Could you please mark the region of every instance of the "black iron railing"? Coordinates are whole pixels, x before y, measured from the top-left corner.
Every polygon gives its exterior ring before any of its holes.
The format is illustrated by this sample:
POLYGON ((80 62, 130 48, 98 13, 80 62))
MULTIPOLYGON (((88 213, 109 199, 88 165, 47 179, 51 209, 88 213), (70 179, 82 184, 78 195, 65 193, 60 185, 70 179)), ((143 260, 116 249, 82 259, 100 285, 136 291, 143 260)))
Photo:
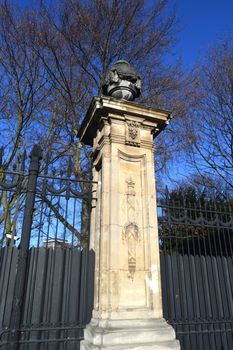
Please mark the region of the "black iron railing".
POLYGON ((168 195, 168 199, 158 201, 159 234, 162 287, 164 317, 174 327, 177 337, 180 341, 182 350, 233 350, 233 253, 233 199, 230 197, 219 200, 207 199, 203 201, 198 200, 189 202, 185 198, 178 200, 171 200, 168 195))
POLYGON ((34 146, 30 156, 31 160, 29 167, 29 172, 25 171, 25 164, 27 160, 25 155, 22 160, 23 165, 18 170, 6 171, 1 171, 0 192, 0 247, 9 246, 22 246, 22 232, 24 232, 24 239, 29 242, 29 246, 39 247, 42 246, 58 246, 81 247, 88 245, 88 240, 93 181, 86 179, 78 179, 72 170, 72 162, 70 156, 63 165, 63 169, 66 165, 66 170, 60 171, 55 170, 53 166, 49 166, 49 162, 50 157, 46 156, 42 166, 40 167, 42 152, 39 146, 34 146))
POLYGON ((92 196, 92 181, 87 179, 77 179, 72 169, 72 162, 70 157, 62 164, 66 166, 66 170, 58 173, 49 165, 51 157, 46 156, 41 166, 42 150, 37 144, 32 150, 27 172, 27 160, 24 153, 21 165, 16 169, 8 171, 1 171, 0 184, 0 293, 1 297, 0 306, 0 347, 4 349, 26 349, 27 344, 42 344, 41 346, 57 349, 59 343, 68 344, 78 346, 83 334, 83 328, 90 316, 90 306, 92 309, 93 279, 93 272, 94 262, 92 255, 88 250, 90 215, 92 196))
POLYGON ((229 197, 223 201, 211 200, 209 199, 202 203, 198 201, 194 202, 187 202, 187 200, 174 201, 172 200, 158 200, 158 206, 159 232, 160 242, 160 247, 161 251, 171 254, 177 254, 221 256, 233 256, 233 198, 229 197))

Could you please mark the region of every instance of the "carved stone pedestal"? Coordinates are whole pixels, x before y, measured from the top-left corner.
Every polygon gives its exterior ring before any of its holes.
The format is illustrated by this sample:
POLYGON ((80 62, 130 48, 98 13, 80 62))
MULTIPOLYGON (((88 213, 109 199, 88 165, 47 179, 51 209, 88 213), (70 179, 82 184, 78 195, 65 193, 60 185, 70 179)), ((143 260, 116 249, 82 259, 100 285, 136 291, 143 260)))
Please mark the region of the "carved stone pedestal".
POLYGON ((118 350, 122 349, 141 350, 147 349, 160 350, 180 350, 179 342, 175 340, 175 333, 171 326, 170 326, 162 319, 150 319, 148 320, 122 320, 106 322, 101 325, 101 321, 97 320, 92 320, 85 330, 85 341, 81 343, 81 350, 98 349, 108 350, 112 349, 118 350))
POLYGON ((133 103, 106 97, 92 99, 93 100, 79 132, 79 137, 82 142, 93 147, 93 180, 98 182, 94 191, 93 207, 91 221, 91 237, 90 246, 95 252, 96 257, 95 274, 95 296, 93 318, 85 331, 85 340, 80 344, 82 349, 179 349, 179 345, 175 338, 174 330, 162 318, 162 311, 159 250, 154 172, 153 136, 157 135, 168 123, 170 116, 168 112, 152 109, 133 103))

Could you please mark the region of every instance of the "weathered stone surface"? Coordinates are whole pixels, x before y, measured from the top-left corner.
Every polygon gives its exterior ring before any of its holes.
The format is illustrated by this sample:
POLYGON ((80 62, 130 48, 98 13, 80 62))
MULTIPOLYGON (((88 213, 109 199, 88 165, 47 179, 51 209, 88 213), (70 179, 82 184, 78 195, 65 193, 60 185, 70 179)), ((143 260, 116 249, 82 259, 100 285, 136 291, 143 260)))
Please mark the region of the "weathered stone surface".
POLYGON ((81 343, 81 350, 88 349, 139 349, 162 349, 166 350, 173 349, 180 350, 179 342, 175 340, 175 333, 171 326, 170 326, 162 319, 156 319, 143 322, 138 320, 132 321, 130 325, 124 320, 119 320, 115 327, 101 327, 98 325, 98 321, 94 320, 88 325, 85 331, 85 341, 81 343))
POLYGON ((167 341, 160 344, 139 344, 135 345, 111 346, 113 345, 106 347, 98 347, 94 345, 89 344, 81 345, 81 350, 107 350, 129 350, 127 349, 134 350, 178 350, 181 348, 180 347, 177 341, 167 341))
POLYGON ((103 132, 104 130, 106 136, 110 136, 110 133, 117 134, 119 139, 123 136, 125 144, 125 127, 121 126, 127 122, 132 121, 138 122, 138 117, 141 123, 140 132, 140 136, 142 140, 147 141, 148 129, 152 131, 153 137, 156 137, 166 126, 171 118, 171 113, 168 111, 161 110, 143 106, 134 102, 119 100, 110 97, 102 96, 93 98, 83 122, 78 132, 79 139, 84 143, 93 147, 93 142, 97 142, 98 138, 97 137, 98 130, 103 132), (114 126, 106 122, 111 120, 115 120, 114 126), (103 131, 103 123, 105 123, 105 127, 103 131), (108 124, 110 128, 106 128, 108 124))
POLYGON ((87 328, 85 334, 85 340, 82 344, 82 349, 178 349, 173 329, 162 318, 162 309, 159 250, 154 171, 153 136, 164 128, 170 117, 168 112, 147 108, 124 101, 118 101, 110 98, 102 97, 93 101, 79 133, 80 140, 89 144, 93 145, 93 180, 99 182, 95 189, 97 200, 94 200, 91 221, 91 233, 90 246, 95 252, 96 257, 95 278, 95 297, 92 323, 87 328))

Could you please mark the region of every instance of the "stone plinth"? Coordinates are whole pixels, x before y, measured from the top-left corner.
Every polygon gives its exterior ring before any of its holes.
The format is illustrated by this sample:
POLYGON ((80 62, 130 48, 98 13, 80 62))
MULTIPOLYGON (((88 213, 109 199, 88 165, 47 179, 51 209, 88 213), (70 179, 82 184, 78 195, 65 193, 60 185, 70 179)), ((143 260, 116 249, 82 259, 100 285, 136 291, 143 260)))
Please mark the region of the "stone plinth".
POLYGON ((145 107, 134 103, 105 97, 100 97, 93 100, 79 132, 80 141, 93 147, 93 180, 99 182, 95 189, 97 200, 93 199, 93 207, 91 221, 91 236, 90 247, 95 251, 96 257, 95 284, 95 294, 93 318, 85 331, 85 339, 81 345, 81 349, 179 349, 173 329, 162 318, 162 309, 157 217, 156 210, 156 199, 154 175, 154 162, 153 137, 164 129, 170 118, 170 113, 145 107))

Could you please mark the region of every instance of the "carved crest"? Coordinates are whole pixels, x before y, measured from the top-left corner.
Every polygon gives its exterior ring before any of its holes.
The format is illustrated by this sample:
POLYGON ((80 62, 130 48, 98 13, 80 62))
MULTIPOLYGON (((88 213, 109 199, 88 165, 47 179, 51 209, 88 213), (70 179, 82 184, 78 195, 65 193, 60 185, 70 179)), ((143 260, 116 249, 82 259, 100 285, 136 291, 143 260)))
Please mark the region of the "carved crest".
POLYGON ((135 121, 127 121, 126 132, 126 144, 132 145, 137 147, 140 146, 140 123, 139 123, 135 121))
POLYGON ((129 136, 133 139, 135 139, 136 138, 138 134, 138 130, 135 128, 129 128, 129 136))

